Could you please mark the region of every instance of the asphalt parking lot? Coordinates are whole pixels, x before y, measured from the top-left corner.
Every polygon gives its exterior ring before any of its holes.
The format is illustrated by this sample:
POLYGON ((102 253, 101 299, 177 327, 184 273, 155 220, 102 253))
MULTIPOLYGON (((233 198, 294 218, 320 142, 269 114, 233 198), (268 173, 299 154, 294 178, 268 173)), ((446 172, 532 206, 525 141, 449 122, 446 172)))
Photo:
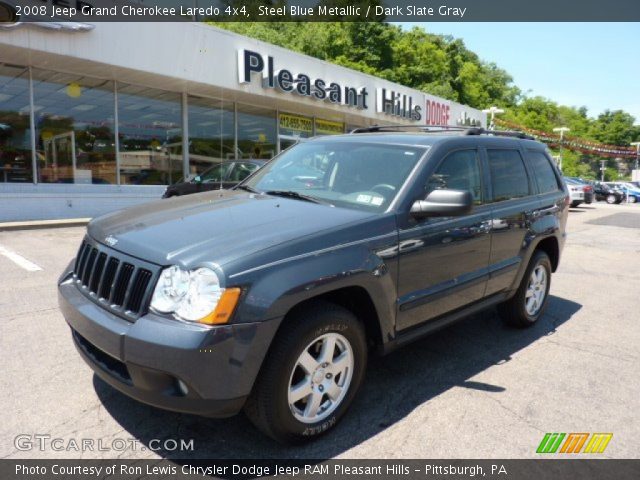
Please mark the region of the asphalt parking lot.
POLYGON ((159 456, 189 458, 486 458, 536 458, 535 450, 546 432, 613 432, 613 437, 602 458, 638 458, 640 395, 640 205, 610 205, 599 203, 570 210, 568 238, 559 270, 552 279, 550 304, 543 319, 531 330, 514 330, 503 325, 493 309, 477 315, 387 356, 371 360, 363 390, 342 423, 330 435, 301 448, 284 448, 258 433, 244 416, 215 420, 161 411, 129 399, 95 378, 73 348, 68 327, 57 308, 56 278, 77 251, 84 227, 0 232, 0 261, 1 385, 0 457, 25 458, 154 458, 159 456), (50 435, 33 443, 33 449, 15 447, 15 436, 50 435), (41 270, 29 269, 6 256, 6 252, 18 253, 41 270), (179 451, 168 440, 193 439, 193 450, 179 451), (77 452, 73 446, 85 439, 95 440, 94 449, 77 452))

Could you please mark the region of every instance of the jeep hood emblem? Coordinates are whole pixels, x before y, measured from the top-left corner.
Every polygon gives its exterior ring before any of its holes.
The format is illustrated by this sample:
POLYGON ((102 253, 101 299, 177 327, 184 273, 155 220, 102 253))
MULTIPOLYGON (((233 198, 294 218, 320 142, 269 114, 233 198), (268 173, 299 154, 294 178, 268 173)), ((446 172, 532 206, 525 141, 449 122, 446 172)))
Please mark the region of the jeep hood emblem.
POLYGON ((108 235, 104 240, 106 244, 113 247, 114 246, 118 243, 118 239, 111 235, 108 235))

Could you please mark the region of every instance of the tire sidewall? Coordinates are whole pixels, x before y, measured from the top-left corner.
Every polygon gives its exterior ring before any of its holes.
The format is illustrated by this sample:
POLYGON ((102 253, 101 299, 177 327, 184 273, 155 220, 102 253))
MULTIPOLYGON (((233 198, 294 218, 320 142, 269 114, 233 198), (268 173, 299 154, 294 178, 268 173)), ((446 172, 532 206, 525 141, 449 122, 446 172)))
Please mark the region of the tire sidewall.
POLYGON ((366 338, 363 329, 357 320, 345 315, 338 315, 329 321, 323 322, 317 322, 309 328, 298 332, 297 349, 292 349, 283 363, 281 371, 275 386, 274 405, 274 415, 284 434, 288 436, 310 439, 326 432, 336 425, 353 401, 362 382, 366 368, 367 356, 366 338), (349 389, 338 408, 326 418, 316 423, 304 423, 297 420, 289 409, 288 400, 288 393, 290 377, 297 360, 305 347, 321 336, 328 333, 338 333, 345 337, 350 344, 354 358, 354 369, 349 389))

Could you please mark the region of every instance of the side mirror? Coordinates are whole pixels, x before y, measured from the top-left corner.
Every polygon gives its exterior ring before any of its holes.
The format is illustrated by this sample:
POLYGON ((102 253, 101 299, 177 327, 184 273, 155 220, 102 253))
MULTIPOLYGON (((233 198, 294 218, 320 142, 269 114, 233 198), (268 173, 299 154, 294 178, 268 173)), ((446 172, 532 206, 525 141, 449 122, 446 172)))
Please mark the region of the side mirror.
POLYGON ((193 178, 193 180, 194 182, 200 184, 198 183, 202 183, 202 178, 198 175, 193 178))
POLYGON ((425 200, 416 200, 413 204, 410 211, 413 216, 417 218, 422 218, 432 216, 460 216, 471 212, 473 205, 473 195, 468 191, 445 189, 437 189, 428 194, 425 200))

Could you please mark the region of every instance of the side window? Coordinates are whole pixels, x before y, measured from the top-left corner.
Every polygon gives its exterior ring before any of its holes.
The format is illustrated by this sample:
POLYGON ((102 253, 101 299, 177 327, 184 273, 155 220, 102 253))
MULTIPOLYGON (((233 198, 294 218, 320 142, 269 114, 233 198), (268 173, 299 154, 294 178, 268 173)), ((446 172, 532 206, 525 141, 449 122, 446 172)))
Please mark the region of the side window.
POLYGON ((258 166, 252 163, 240 162, 235 163, 229 179, 229 181, 236 182, 240 182, 256 170, 258 166))
POLYGON ((542 194, 557 191, 559 190, 558 180, 548 158, 542 152, 532 151, 527 152, 527 157, 537 183, 539 191, 542 194))
POLYGON ((493 193, 493 201, 496 202, 528 196, 530 193, 528 179, 524 164, 520 153, 516 150, 504 150, 488 150, 487 153, 493 193))
POLYGON ((207 170, 200 175, 201 181, 204 183, 213 183, 223 181, 227 170, 229 168, 229 164, 219 164, 207 170))
POLYGON ((442 162, 434 173, 429 179, 426 185, 426 190, 427 194, 436 189, 446 189, 465 190, 470 191, 473 195, 475 204, 482 204, 482 187, 478 156, 476 150, 461 150, 449 154, 442 162))

